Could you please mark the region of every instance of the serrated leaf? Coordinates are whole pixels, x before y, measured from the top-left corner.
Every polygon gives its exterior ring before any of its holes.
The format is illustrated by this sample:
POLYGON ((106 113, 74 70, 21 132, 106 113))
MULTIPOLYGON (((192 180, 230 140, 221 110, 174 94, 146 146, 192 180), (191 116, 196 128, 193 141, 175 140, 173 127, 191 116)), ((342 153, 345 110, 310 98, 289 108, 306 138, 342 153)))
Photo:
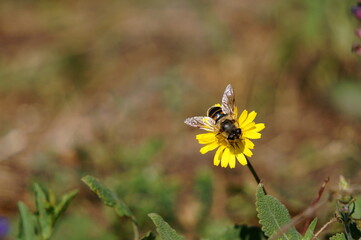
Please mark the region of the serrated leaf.
POLYGON ((40 235, 41 233, 43 239, 49 239, 52 233, 52 228, 53 224, 52 218, 52 214, 49 210, 51 206, 49 206, 49 204, 47 200, 47 194, 39 184, 35 183, 34 186, 35 195, 35 199, 37 210, 37 220, 39 224, 40 228, 40 235))
POLYGON ((32 215, 24 203, 20 202, 19 201, 18 205, 20 216, 19 230, 19 234, 18 239, 21 240, 34 240, 35 238, 34 226, 33 217, 32 215))
MULTIPOLYGON (((259 221, 262 226, 262 230, 265 232, 266 236, 270 237, 274 234, 279 232, 283 226, 290 223, 291 219, 288 211, 284 205, 275 198, 269 195, 265 195, 263 188, 263 184, 259 184, 258 189, 257 187, 256 203, 259 221)), ((281 234, 279 239, 286 240, 295 240, 303 238, 296 230, 292 225, 286 232, 281 234)))
POLYGON ((156 237, 152 232, 148 232, 147 235, 146 235, 140 240, 155 240, 156 238, 156 237))
POLYGON ((104 204, 108 206, 113 207, 116 205, 117 201, 117 199, 115 195, 112 191, 102 184, 96 179, 92 176, 88 175, 81 179, 91 190, 97 194, 99 198, 103 201, 104 204))
POLYGON ((153 213, 148 214, 148 215, 152 220, 156 227, 157 231, 159 235, 162 240, 184 240, 184 238, 182 236, 178 235, 174 229, 170 227, 168 223, 164 221, 162 217, 157 214, 153 213))
POLYGON ((314 230, 316 226, 317 222, 317 218, 315 218, 309 225, 303 238, 303 240, 311 240, 314 234, 314 230))
POLYGON ((330 238, 329 240, 347 240, 344 234, 345 233, 339 233, 335 235, 330 238))
POLYGON ((54 213, 54 224, 60 216, 67 208, 72 200, 74 199, 78 192, 78 190, 74 190, 70 192, 63 195, 59 203, 56 205, 54 213))

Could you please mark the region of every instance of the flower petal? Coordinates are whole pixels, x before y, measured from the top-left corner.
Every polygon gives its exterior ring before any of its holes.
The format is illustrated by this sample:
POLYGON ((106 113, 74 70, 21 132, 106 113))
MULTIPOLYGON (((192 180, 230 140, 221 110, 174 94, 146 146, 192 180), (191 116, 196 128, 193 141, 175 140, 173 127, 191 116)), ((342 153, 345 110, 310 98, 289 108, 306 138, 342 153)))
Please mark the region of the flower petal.
POLYGON ((264 129, 265 128, 265 124, 263 123, 259 123, 255 125, 256 127, 256 129, 258 132, 264 129))
POLYGON ((239 163, 244 166, 247 165, 247 160, 243 153, 239 154, 236 156, 239 163))
POLYGON ((225 168, 228 166, 230 157, 231 157, 231 153, 229 148, 225 148, 225 149, 222 156, 221 161, 221 166, 225 168))
POLYGON ((254 145, 255 146, 253 142, 246 138, 245 141, 245 148, 254 149, 254 145))
POLYGON ((205 134, 200 134, 196 135, 196 138, 200 144, 208 144, 212 143, 217 140, 216 137, 215 133, 203 133, 205 134))
POLYGON ((238 123, 240 127, 246 119, 248 114, 248 111, 246 110, 244 110, 241 114, 238 120, 238 123))
POLYGON ((245 144, 244 141, 240 141, 242 142, 237 142, 237 144, 235 146, 231 147, 230 151, 231 151, 232 154, 236 155, 243 152, 244 148, 245 148, 245 144))
POLYGON ((246 120, 241 124, 241 128, 245 126, 253 121, 257 115, 258 114, 254 111, 253 111, 249 113, 246 120))
POLYGON ((217 148, 219 145, 217 142, 213 142, 213 143, 208 144, 201 148, 200 151, 201 154, 204 154, 217 148))
POLYGON ((249 157, 250 157, 254 154, 252 152, 249 148, 245 148, 243 152, 243 154, 249 157))
POLYGON ((256 123, 254 122, 252 122, 248 124, 242 128, 243 133, 244 132, 255 129, 255 127, 256 123))
POLYGON ((229 160, 228 160, 230 168, 235 168, 236 164, 236 156, 235 155, 231 153, 229 156, 229 160))
POLYGON ((222 147, 219 147, 215 154, 213 163, 216 167, 217 166, 220 164, 221 160, 225 147, 224 146, 220 146, 222 147))
POLYGON ((243 134, 243 137, 253 139, 257 139, 261 138, 261 134, 257 132, 253 132, 254 131, 250 132, 247 132, 243 134))

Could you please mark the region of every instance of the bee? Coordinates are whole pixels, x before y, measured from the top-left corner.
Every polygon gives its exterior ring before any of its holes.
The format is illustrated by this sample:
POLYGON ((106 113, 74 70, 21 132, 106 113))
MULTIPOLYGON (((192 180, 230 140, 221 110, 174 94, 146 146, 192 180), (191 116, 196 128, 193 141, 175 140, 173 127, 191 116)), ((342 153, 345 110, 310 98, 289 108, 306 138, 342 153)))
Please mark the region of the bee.
POLYGON ((209 131, 217 132, 217 135, 220 134, 231 143, 233 143, 240 139, 242 135, 242 131, 239 127, 237 121, 237 117, 235 111, 235 101, 234 92, 232 86, 229 84, 226 88, 222 98, 222 105, 217 104, 209 108, 207 112, 207 116, 198 116, 185 119, 185 124, 195 127, 209 131))

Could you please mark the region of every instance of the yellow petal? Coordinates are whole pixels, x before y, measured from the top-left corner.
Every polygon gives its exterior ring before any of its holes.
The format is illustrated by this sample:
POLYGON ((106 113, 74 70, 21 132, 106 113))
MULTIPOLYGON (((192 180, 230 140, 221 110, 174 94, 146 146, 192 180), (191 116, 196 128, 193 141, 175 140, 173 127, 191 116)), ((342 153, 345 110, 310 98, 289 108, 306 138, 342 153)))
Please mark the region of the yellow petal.
POLYGON ((253 142, 248 139, 245 139, 245 148, 254 149, 254 145, 255 146, 253 142))
POLYGON ((243 134, 243 137, 253 139, 257 139, 261 138, 261 134, 257 132, 253 132, 254 131, 250 132, 247 132, 243 134))
POLYGON ((236 155, 243 152, 244 148, 245 148, 245 144, 243 140, 242 142, 238 142, 237 145, 231 148, 231 152, 235 155, 236 155))
POLYGON ((230 168, 235 168, 236 164, 236 159, 235 155, 231 153, 228 161, 229 163, 230 168))
POLYGON ((243 152, 243 154, 249 157, 250 157, 254 154, 252 152, 249 148, 245 148, 243 152))
POLYGON ((231 157, 231 153, 229 148, 225 148, 225 149, 221 158, 221 166, 225 168, 228 166, 230 157, 231 157))
POLYGON ((242 154, 239 154, 236 156, 239 163, 244 166, 245 165, 247 165, 247 161, 245 156, 243 155, 245 154, 240 153, 242 154))
POLYGON ((252 129, 253 130, 252 128, 255 128, 255 124, 256 126, 255 122, 252 122, 248 124, 242 128, 242 130, 243 132, 248 131, 252 129))
POLYGON ((215 154, 213 163, 216 167, 217 166, 220 164, 223 153, 225 147, 221 146, 222 147, 219 147, 215 154))
POLYGON ((249 113, 246 120, 241 124, 241 128, 242 128, 253 121, 257 115, 258 114, 254 111, 253 111, 249 113))
POLYGON ((244 110, 241 114, 238 120, 238 123, 240 127, 246 119, 248 114, 248 111, 246 110, 244 110))
POLYGON ((208 144, 212 143, 217 140, 216 137, 215 133, 203 133, 205 134, 200 134, 196 135, 196 138, 200 144, 208 144))
POLYGON ((204 154, 217 148, 219 145, 217 142, 213 142, 213 143, 208 144, 201 148, 200 150, 201 154, 204 154))
POLYGON ((256 129, 258 132, 264 129, 265 128, 265 124, 263 123, 259 123, 255 125, 256 127, 256 129))

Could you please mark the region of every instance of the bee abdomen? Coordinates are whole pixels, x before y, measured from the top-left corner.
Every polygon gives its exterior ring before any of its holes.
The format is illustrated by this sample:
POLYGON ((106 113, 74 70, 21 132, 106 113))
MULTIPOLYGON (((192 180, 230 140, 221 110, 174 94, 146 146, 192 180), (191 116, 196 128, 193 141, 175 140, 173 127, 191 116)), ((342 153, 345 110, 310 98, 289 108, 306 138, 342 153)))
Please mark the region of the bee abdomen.
POLYGON ((222 118, 223 117, 227 115, 225 113, 224 115, 222 108, 218 106, 214 106, 216 107, 212 107, 208 110, 207 114, 209 118, 210 117, 216 121, 216 122, 222 118))

